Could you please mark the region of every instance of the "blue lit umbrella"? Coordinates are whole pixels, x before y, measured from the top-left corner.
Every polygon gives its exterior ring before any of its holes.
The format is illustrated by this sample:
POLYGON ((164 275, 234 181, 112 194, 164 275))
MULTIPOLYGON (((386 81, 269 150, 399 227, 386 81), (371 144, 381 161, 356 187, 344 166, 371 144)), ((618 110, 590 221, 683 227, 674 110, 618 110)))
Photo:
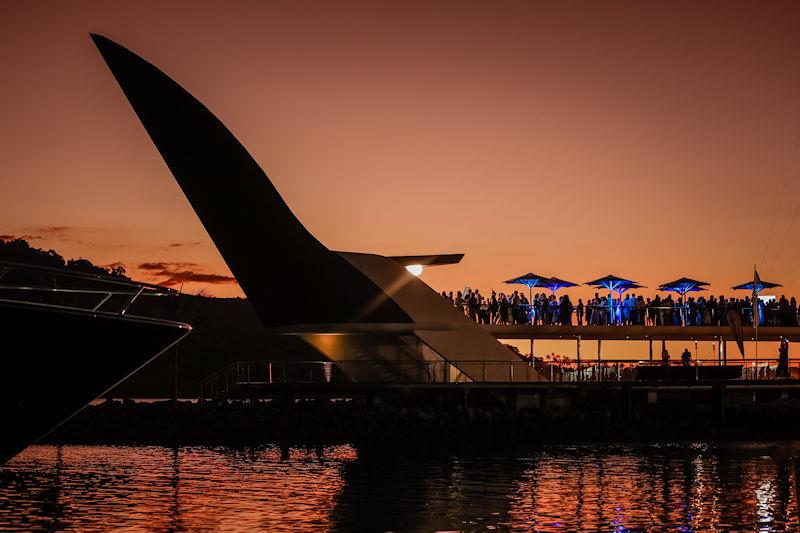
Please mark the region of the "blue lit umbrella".
POLYGON ((577 284, 554 277, 551 277, 546 280, 542 281, 538 286, 544 287, 550 290, 554 295, 557 290, 562 288, 571 287, 577 286, 577 284))
MULTIPOLYGON (((767 289, 779 287, 783 286, 780 284, 763 281, 759 281, 755 288, 755 292, 756 294, 760 293, 763 289, 767 289)), ((749 281, 749 282, 739 285, 732 287, 732 289, 737 290, 747 290, 753 292, 754 286, 754 281, 749 281)))
POLYGON ((663 284, 658 287, 658 291, 665 291, 674 292, 680 295, 684 306, 682 312, 683 323, 686 324, 685 308, 686 304, 685 297, 688 292, 708 290, 703 287, 709 286, 709 283, 683 277, 671 282, 663 284))
POLYGON ((531 273, 527 273, 527 274, 507 280, 503 283, 510 284, 519 284, 527 286, 529 289, 529 305, 533 306, 532 289, 534 287, 542 286, 543 282, 549 281, 549 278, 531 273))
POLYGON ((519 284, 524 285, 529 288, 530 298, 532 298, 532 288, 534 287, 543 286, 544 281, 545 282, 551 279, 544 276, 540 276, 532 273, 529 273, 524 275, 514 278, 505 281, 504 283, 509 284, 519 284))
POLYGON ((617 321, 613 308, 613 297, 612 292, 617 292, 620 298, 623 293, 628 290, 643 287, 634 281, 612 275, 608 275, 604 277, 584 284, 598 288, 606 288, 609 292, 609 298, 608 303, 610 315, 612 319, 612 323, 617 321))

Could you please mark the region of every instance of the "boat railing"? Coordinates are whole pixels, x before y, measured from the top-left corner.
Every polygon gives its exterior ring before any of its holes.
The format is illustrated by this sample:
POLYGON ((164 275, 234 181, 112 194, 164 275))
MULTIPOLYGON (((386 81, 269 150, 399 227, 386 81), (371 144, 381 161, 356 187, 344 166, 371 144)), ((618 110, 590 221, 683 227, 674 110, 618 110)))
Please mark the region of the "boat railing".
POLYGON ((212 398, 227 397, 245 389, 274 385, 297 384, 348 384, 357 383, 388 384, 453 383, 474 382, 504 384, 525 383, 618 383, 652 382, 656 381, 686 383, 715 380, 736 381, 768 381, 786 379, 800 380, 800 358, 790 358, 785 372, 782 376, 778 358, 746 358, 721 364, 715 359, 692 360, 688 365, 676 360, 665 365, 662 361, 622 359, 607 359, 582 362, 568 361, 537 361, 532 365, 526 361, 400 361, 380 365, 380 370, 376 372, 376 362, 360 360, 322 361, 238 361, 221 369, 202 380, 200 384, 200 398, 212 398))
POLYGON ((173 289, 147 283, 134 281, 124 277, 92 273, 4 261, 0 261, 0 302, 57 308, 61 310, 80 310, 125 315, 134 303, 141 297, 154 297, 177 296, 178 292, 173 289))

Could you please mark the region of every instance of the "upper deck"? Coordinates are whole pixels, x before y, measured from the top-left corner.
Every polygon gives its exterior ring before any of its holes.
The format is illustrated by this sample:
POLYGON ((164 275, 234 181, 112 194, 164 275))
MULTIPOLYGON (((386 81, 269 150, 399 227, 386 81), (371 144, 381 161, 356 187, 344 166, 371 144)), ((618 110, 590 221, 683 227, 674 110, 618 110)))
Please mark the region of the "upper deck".
MULTIPOLYGON (((540 339, 544 340, 575 339, 579 337, 583 340, 624 340, 707 341, 734 340, 733 330, 728 326, 658 326, 626 325, 622 326, 592 325, 581 326, 573 325, 534 325, 526 324, 504 325, 494 324, 481 326, 498 339, 521 340, 540 339)), ((791 342, 800 342, 800 327, 770 327, 766 326, 757 328, 758 341, 779 341, 784 338, 791 342)), ((743 327, 743 336, 746 341, 756 340, 756 327, 743 327)))

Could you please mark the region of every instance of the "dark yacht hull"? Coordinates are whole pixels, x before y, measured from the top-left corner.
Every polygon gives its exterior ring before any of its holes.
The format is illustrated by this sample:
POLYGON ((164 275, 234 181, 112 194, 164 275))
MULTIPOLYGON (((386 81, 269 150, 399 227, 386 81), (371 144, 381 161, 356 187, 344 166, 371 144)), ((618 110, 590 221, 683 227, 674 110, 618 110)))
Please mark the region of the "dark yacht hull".
POLYGON ((0 303, 0 337, 2 344, 2 379, 0 383, 0 415, 4 427, 0 439, 0 463, 4 462, 66 420, 172 346, 190 332, 189 326, 180 323, 86 311, 67 311, 39 305, 0 303))

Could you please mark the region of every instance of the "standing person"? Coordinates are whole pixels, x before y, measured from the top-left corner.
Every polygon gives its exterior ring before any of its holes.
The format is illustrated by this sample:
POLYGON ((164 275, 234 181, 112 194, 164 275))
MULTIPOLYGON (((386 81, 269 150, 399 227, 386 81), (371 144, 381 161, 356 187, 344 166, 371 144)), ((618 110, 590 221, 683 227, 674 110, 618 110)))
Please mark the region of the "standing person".
POLYGON ((524 294, 521 294, 520 299, 520 307, 521 323, 527 324, 531 324, 531 306, 524 294))
POLYGON ((599 312, 599 325, 609 325, 611 316, 608 307, 608 296, 604 296, 599 299, 599 304, 594 311, 599 312))
POLYGON ((643 296, 639 295, 637 298, 636 307, 636 325, 645 325, 646 304, 643 296))
POLYGON ((681 356, 681 361, 683 366, 690 366, 691 362, 691 352, 686 347, 681 356))
POLYGON ((520 324, 520 315, 519 311, 520 307, 520 300, 518 291, 515 290, 513 294, 511 299, 511 303, 512 323, 515 324, 520 324))
POLYGON ((776 377, 781 378, 789 378, 788 357, 788 352, 789 348, 788 339, 782 338, 780 343, 779 350, 779 360, 778 365, 776 371, 776 377))
POLYGON ((556 300, 555 296, 551 294, 549 302, 549 316, 550 324, 557 324, 559 317, 559 304, 556 300))
POLYGON ((463 297, 461 291, 457 291, 456 297, 455 297, 454 301, 454 305, 456 308, 462 312, 464 311, 463 302, 463 297))
POLYGON ((550 325, 550 319, 549 302, 546 294, 542 293, 540 297, 541 315, 541 325, 550 325))
POLYGON ((778 303, 778 325, 785 327, 790 327, 790 304, 785 295, 781 295, 781 297, 778 303))
POLYGON ((675 304, 670 293, 662 302, 662 306, 665 307, 662 325, 674 325, 674 312, 675 304))
POLYGON ((795 297, 791 297, 790 302, 790 327, 794 327, 798 326, 798 307, 797 302, 795 297))
POLYGON ((581 326, 583 325, 584 305, 582 301, 583 300, 579 298, 578 303, 576 307, 576 316, 578 325, 581 326))
POLYGON ((572 319, 571 317, 573 309, 573 306, 568 296, 564 295, 561 299, 559 307, 559 318, 561 325, 572 325, 572 319))
POLYGON ((508 323, 509 307, 508 299, 504 293, 501 293, 499 298, 498 307, 498 323, 502 324, 504 325, 508 323))
POLYGON ((620 301, 621 311, 621 321, 623 325, 630 325, 631 295, 626 293, 624 300, 620 301))
POLYGON ((717 305, 715 319, 716 325, 721 326, 727 326, 727 302, 724 296, 720 295, 717 301, 717 305))
POLYGON ((474 321, 478 321, 479 302, 477 296, 477 291, 471 291, 467 303, 469 317, 474 321))

